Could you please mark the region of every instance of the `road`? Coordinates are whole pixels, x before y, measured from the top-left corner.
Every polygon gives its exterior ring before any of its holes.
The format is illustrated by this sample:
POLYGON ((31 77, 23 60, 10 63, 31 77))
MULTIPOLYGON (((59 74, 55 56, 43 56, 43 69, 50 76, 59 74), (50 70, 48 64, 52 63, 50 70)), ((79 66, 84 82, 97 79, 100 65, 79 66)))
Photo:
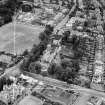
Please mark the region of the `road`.
POLYGON ((88 94, 100 97, 104 97, 105 99, 105 93, 103 92, 98 91, 91 89, 86 88, 75 85, 73 86, 72 86, 74 90, 78 91, 85 94, 88 94))
POLYGON ((58 32, 56 31, 59 30, 65 26, 65 22, 66 24, 69 19, 69 15, 73 12, 75 11, 76 7, 77 3, 76 5, 76 0, 75 0, 75 4, 74 5, 66 17, 55 27, 54 32, 54 33, 58 32))
MULTIPOLYGON (((65 82, 60 81, 55 79, 47 78, 49 77, 44 77, 40 75, 27 72, 23 72, 23 74, 27 75, 34 78, 35 79, 37 79, 39 81, 43 81, 44 84, 45 82, 45 84, 53 86, 58 87, 64 90, 72 90, 78 93, 78 92, 84 96, 80 97, 77 101, 79 102, 76 102, 76 105, 78 104, 79 105, 78 103, 80 103, 85 102, 88 97, 92 95, 99 97, 105 98, 105 93, 90 89, 89 89, 75 85, 68 84, 65 82), (85 99, 84 101, 82 100, 85 99)), ((16 71, 13 69, 15 68, 11 69, 11 72, 16 71)), ((10 70, 6 72, 6 76, 8 72, 9 74, 10 72, 10 70)), ((80 105, 82 105, 81 103, 80 105)))
POLYGON ((21 63, 24 61, 22 59, 19 63, 12 67, 5 70, 5 73, 0 76, 0 78, 5 77, 3 76, 16 75, 20 73, 20 72, 19 68, 21 63))
POLYGON ((53 86, 62 88, 64 90, 73 90, 77 92, 81 92, 80 93, 93 95, 103 97, 105 98, 105 93, 103 92, 98 91, 91 89, 86 88, 75 85, 71 85, 66 83, 67 82, 58 81, 60 80, 53 79, 46 77, 44 77, 40 75, 26 72, 22 72, 26 75, 30 75, 29 76, 34 78, 35 79, 40 80, 38 81, 42 81, 46 84, 52 85, 53 86))

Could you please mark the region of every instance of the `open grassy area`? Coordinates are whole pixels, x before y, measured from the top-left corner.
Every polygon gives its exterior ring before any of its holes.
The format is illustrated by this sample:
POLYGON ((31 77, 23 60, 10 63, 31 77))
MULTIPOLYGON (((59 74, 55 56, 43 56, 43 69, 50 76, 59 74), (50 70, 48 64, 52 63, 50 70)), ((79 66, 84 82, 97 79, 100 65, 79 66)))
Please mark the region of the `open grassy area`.
POLYGON ((19 101, 21 102, 17 105, 43 105, 42 101, 39 99, 35 97, 30 95, 30 96, 25 97, 22 101, 19 101))
MULTIPOLYGON (((25 49, 30 49, 34 43, 37 44, 40 42, 38 37, 40 32, 42 32, 44 28, 40 26, 33 26, 27 25, 20 23, 16 23, 15 31, 16 33, 16 41, 15 39, 16 43, 15 45, 16 49, 16 53, 18 54, 22 53, 25 49)), ((4 25, 4 26, 0 28, 0 51, 5 51, 11 53, 15 52, 14 51, 14 27, 13 23, 9 23, 11 24, 4 25)))

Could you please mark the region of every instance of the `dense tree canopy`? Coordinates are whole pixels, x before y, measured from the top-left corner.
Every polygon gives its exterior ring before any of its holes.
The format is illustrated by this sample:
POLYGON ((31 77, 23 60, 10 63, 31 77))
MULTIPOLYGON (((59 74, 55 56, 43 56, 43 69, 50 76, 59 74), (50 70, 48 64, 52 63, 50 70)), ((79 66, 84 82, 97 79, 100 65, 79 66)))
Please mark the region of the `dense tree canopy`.
POLYGON ((30 72, 38 74, 42 73, 41 72, 41 65, 39 63, 33 62, 31 64, 30 62, 29 68, 28 68, 30 72))
POLYGON ((37 45, 33 44, 33 46, 30 52, 27 52, 27 51, 23 53, 28 53, 28 55, 26 54, 28 56, 24 57, 27 59, 24 59, 24 60, 20 67, 21 70, 29 71, 33 72, 32 71, 35 73, 41 73, 39 72, 40 70, 41 69, 39 64, 36 65, 35 62, 39 60, 40 60, 40 56, 43 55, 44 50, 47 48, 47 44, 48 44, 50 38, 49 35, 52 34, 53 30, 53 27, 52 27, 48 25, 47 25, 44 31, 45 32, 40 33, 39 39, 41 40, 39 44, 37 45), (34 71, 37 69, 38 69, 38 71, 34 71))
POLYGON ((48 73, 51 75, 54 75, 56 71, 56 64, 54 63, 52 63, 48 69, 48 73))
POLYGON ((16 11, 18 11, 19 7, 20 7, 21 3, 16 0, 7 0, 6 2, 0 5, 0 16, 2 17, 2 21, 4 21, 4 23, 0 23, 2 24, 0 25, 5 24, 12 21, 12 18, 16 11))

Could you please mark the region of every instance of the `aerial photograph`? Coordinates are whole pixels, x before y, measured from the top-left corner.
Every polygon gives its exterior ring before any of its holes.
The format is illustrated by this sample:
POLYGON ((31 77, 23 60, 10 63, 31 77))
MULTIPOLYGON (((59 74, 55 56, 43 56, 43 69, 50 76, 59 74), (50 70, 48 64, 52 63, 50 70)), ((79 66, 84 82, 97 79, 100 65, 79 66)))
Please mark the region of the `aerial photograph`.
POLYGON ((0 0, 0 105, 105 105, 105 0, 0 0))

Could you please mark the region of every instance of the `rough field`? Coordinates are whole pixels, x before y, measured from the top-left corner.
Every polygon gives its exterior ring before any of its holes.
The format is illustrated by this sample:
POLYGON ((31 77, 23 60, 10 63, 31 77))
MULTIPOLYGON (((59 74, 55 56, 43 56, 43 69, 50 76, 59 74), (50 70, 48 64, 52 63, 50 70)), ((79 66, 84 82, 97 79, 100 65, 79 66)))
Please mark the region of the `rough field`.
POLYGON ((20 102, 18 105, 43 105, 42 101, 39 99, 30 95, 31 96, 27 96, 21 101, 20 102))
POLYGON ((25 49, 30 49, 34 43, 37 44, 40 42, 38 38, 40 32, 42 32, 44 28, 40 26, 35 26, 25 25, 21 23, 16 23, 16 26, 14 30, 14 25, 13 23, 9 23, 11 24, 4 25, 4 26, 0 28, 0 51, 4 51, 12 53, 14 53, 14 32, 15 29, 16 37, 15 43, 16 41, 15 46, 16 51, 15 52, 18 54, 22 53, 25 49))

